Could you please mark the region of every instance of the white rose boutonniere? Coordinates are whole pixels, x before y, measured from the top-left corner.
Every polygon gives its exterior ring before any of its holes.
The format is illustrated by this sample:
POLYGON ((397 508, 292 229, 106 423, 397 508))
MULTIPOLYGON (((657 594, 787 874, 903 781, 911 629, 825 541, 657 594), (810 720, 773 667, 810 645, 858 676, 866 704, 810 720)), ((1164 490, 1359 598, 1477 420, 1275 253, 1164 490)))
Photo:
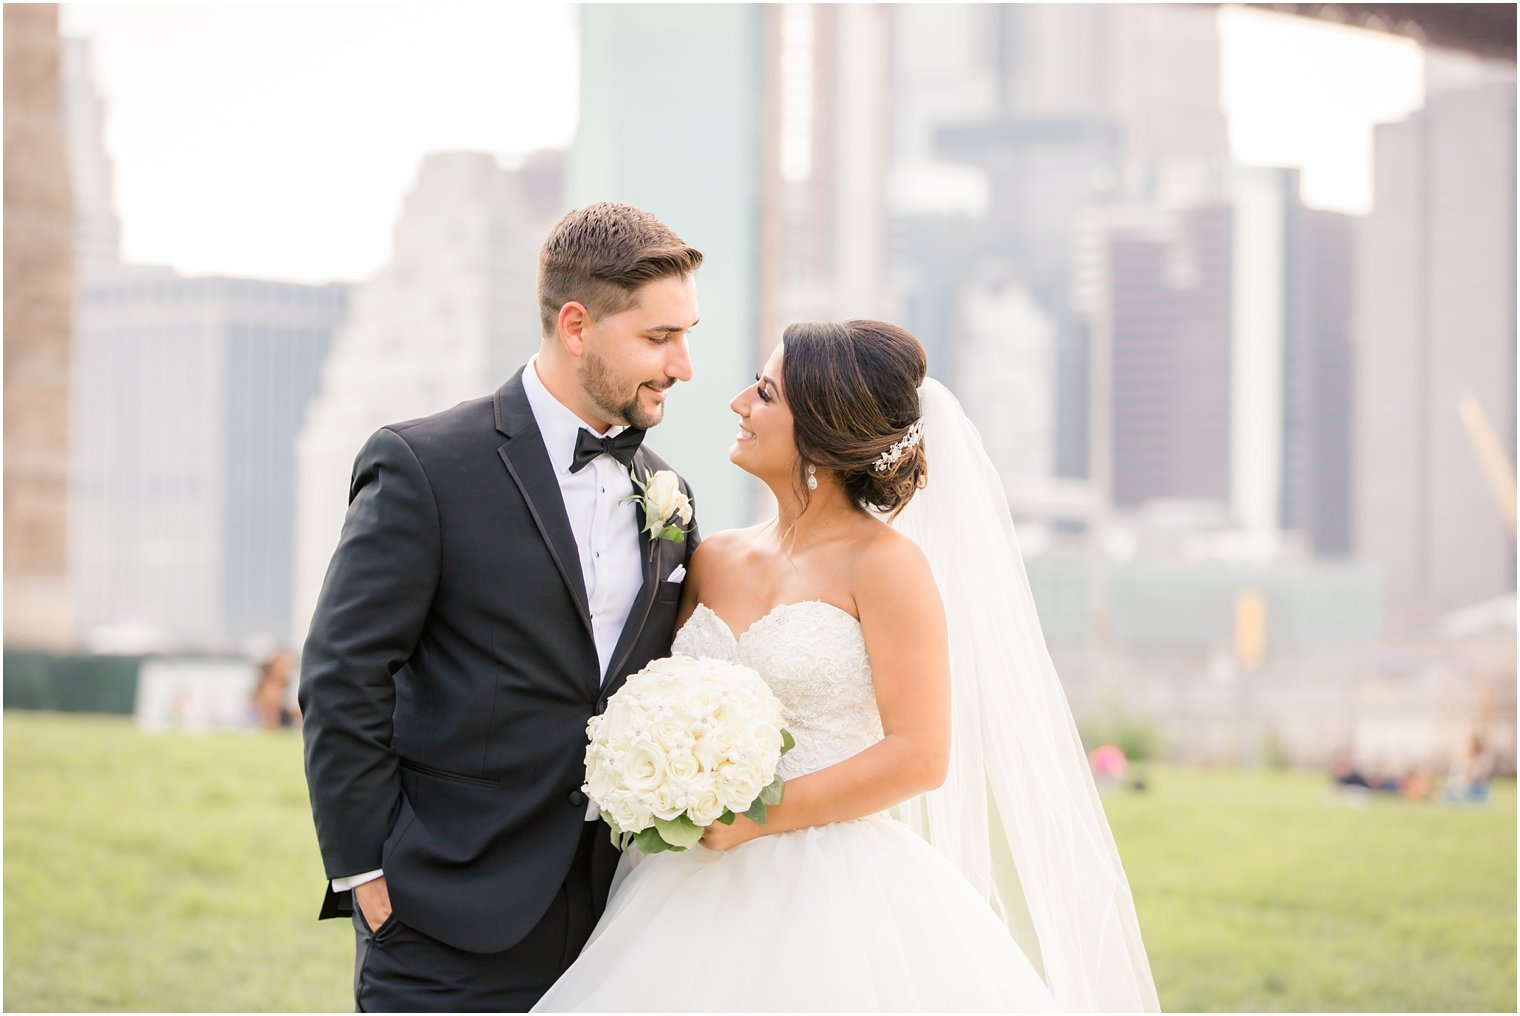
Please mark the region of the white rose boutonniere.
POLYGON ((691 501, 681 489, 677 475, 672 470, 658 470, 641 482, 634 471, 630 469, 630 476, 639 493, 631 495, 626 499, 641 504, 645 520, 644 532, 652 539, 665 539, 679 543, 685 540, 685 531, 682 527, 690 525, 693 514, 691 501))

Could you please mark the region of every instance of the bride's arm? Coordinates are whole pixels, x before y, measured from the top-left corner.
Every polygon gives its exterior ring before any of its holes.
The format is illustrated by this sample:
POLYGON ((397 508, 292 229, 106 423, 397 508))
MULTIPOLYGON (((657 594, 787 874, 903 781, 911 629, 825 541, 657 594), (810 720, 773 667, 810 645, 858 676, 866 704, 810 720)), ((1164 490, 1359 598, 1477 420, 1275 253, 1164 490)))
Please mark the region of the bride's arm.
POLYGON ((690 618, 700 600, 703 583, 708 572, 722 569, 717 558, 729 544, 731 537, 728 530, 705 537, 692 553, 683 582, 682 592, 672 632, 678 632, 690 618))
POLYGON ((731 827, 716 823, 704 833, 703 844, 713 849, 725 849, 761 835, 864 817, 881 811, 942 784, 948 764, 950 737, 948 642, 943 608, 928 562, 916 545, 894 533, 860 560, 855 599, 864 635, 885 737, 877 744, 835 765, 786 782, 782 803, 767 810, 767 823, 761 827, 740 816, 731 827))

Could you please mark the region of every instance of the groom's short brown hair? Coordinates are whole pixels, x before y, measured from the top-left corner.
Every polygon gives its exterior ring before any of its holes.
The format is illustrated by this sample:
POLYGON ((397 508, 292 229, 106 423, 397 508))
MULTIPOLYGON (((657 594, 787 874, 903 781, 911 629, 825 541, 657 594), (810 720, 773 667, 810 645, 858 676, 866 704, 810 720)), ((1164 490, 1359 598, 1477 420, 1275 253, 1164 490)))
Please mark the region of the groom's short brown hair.
POLYGON ((633 305, 633 293, 644 284, 661 278, 691 274, 702 264, 703 254, 682 241, 671 229, 649 212, 624 204, 603 201, 568 213, 551 230, 540 251, 536 283, 544 337, 554 335, 560 309, 571 300, 584 304, 594 316, 617 313, 633 305))

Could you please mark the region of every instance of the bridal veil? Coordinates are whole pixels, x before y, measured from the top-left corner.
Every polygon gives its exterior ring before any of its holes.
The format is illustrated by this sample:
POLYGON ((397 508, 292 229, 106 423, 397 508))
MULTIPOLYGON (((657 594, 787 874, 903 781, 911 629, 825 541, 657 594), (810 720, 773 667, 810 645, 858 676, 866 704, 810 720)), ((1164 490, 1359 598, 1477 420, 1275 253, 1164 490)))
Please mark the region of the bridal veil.
POLYGON ((930 480, 891 524, 924 548, 941 593, 948 621, 952 679, 952 745, 949 772, 943 787, 900 805, 897 814, 952 862, 994 905, 1061 1005, 1080 1010, 1158 1011, 1159 1005, 1127 881, 1069 707, 1044 640, 1001 480, 957 399, 932 377, 919 389, 930 480))

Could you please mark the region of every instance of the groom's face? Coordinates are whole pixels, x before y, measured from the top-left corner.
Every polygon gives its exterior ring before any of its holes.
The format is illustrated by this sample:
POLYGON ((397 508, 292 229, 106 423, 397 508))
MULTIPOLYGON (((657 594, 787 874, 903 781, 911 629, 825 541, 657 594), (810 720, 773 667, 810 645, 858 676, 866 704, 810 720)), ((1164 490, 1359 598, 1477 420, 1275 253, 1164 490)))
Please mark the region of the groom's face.
POLYGON ((586 396, 610 424, 650 428, 662 421, 666 394, 677 381, 691 380, 692 372, 687 333, 697 324, 698 314, 694 279, 688 275, 655 279, 636 290, 631 308, 592 319, 583 331, 585 346, 578 363, 578 378, 586 396))

